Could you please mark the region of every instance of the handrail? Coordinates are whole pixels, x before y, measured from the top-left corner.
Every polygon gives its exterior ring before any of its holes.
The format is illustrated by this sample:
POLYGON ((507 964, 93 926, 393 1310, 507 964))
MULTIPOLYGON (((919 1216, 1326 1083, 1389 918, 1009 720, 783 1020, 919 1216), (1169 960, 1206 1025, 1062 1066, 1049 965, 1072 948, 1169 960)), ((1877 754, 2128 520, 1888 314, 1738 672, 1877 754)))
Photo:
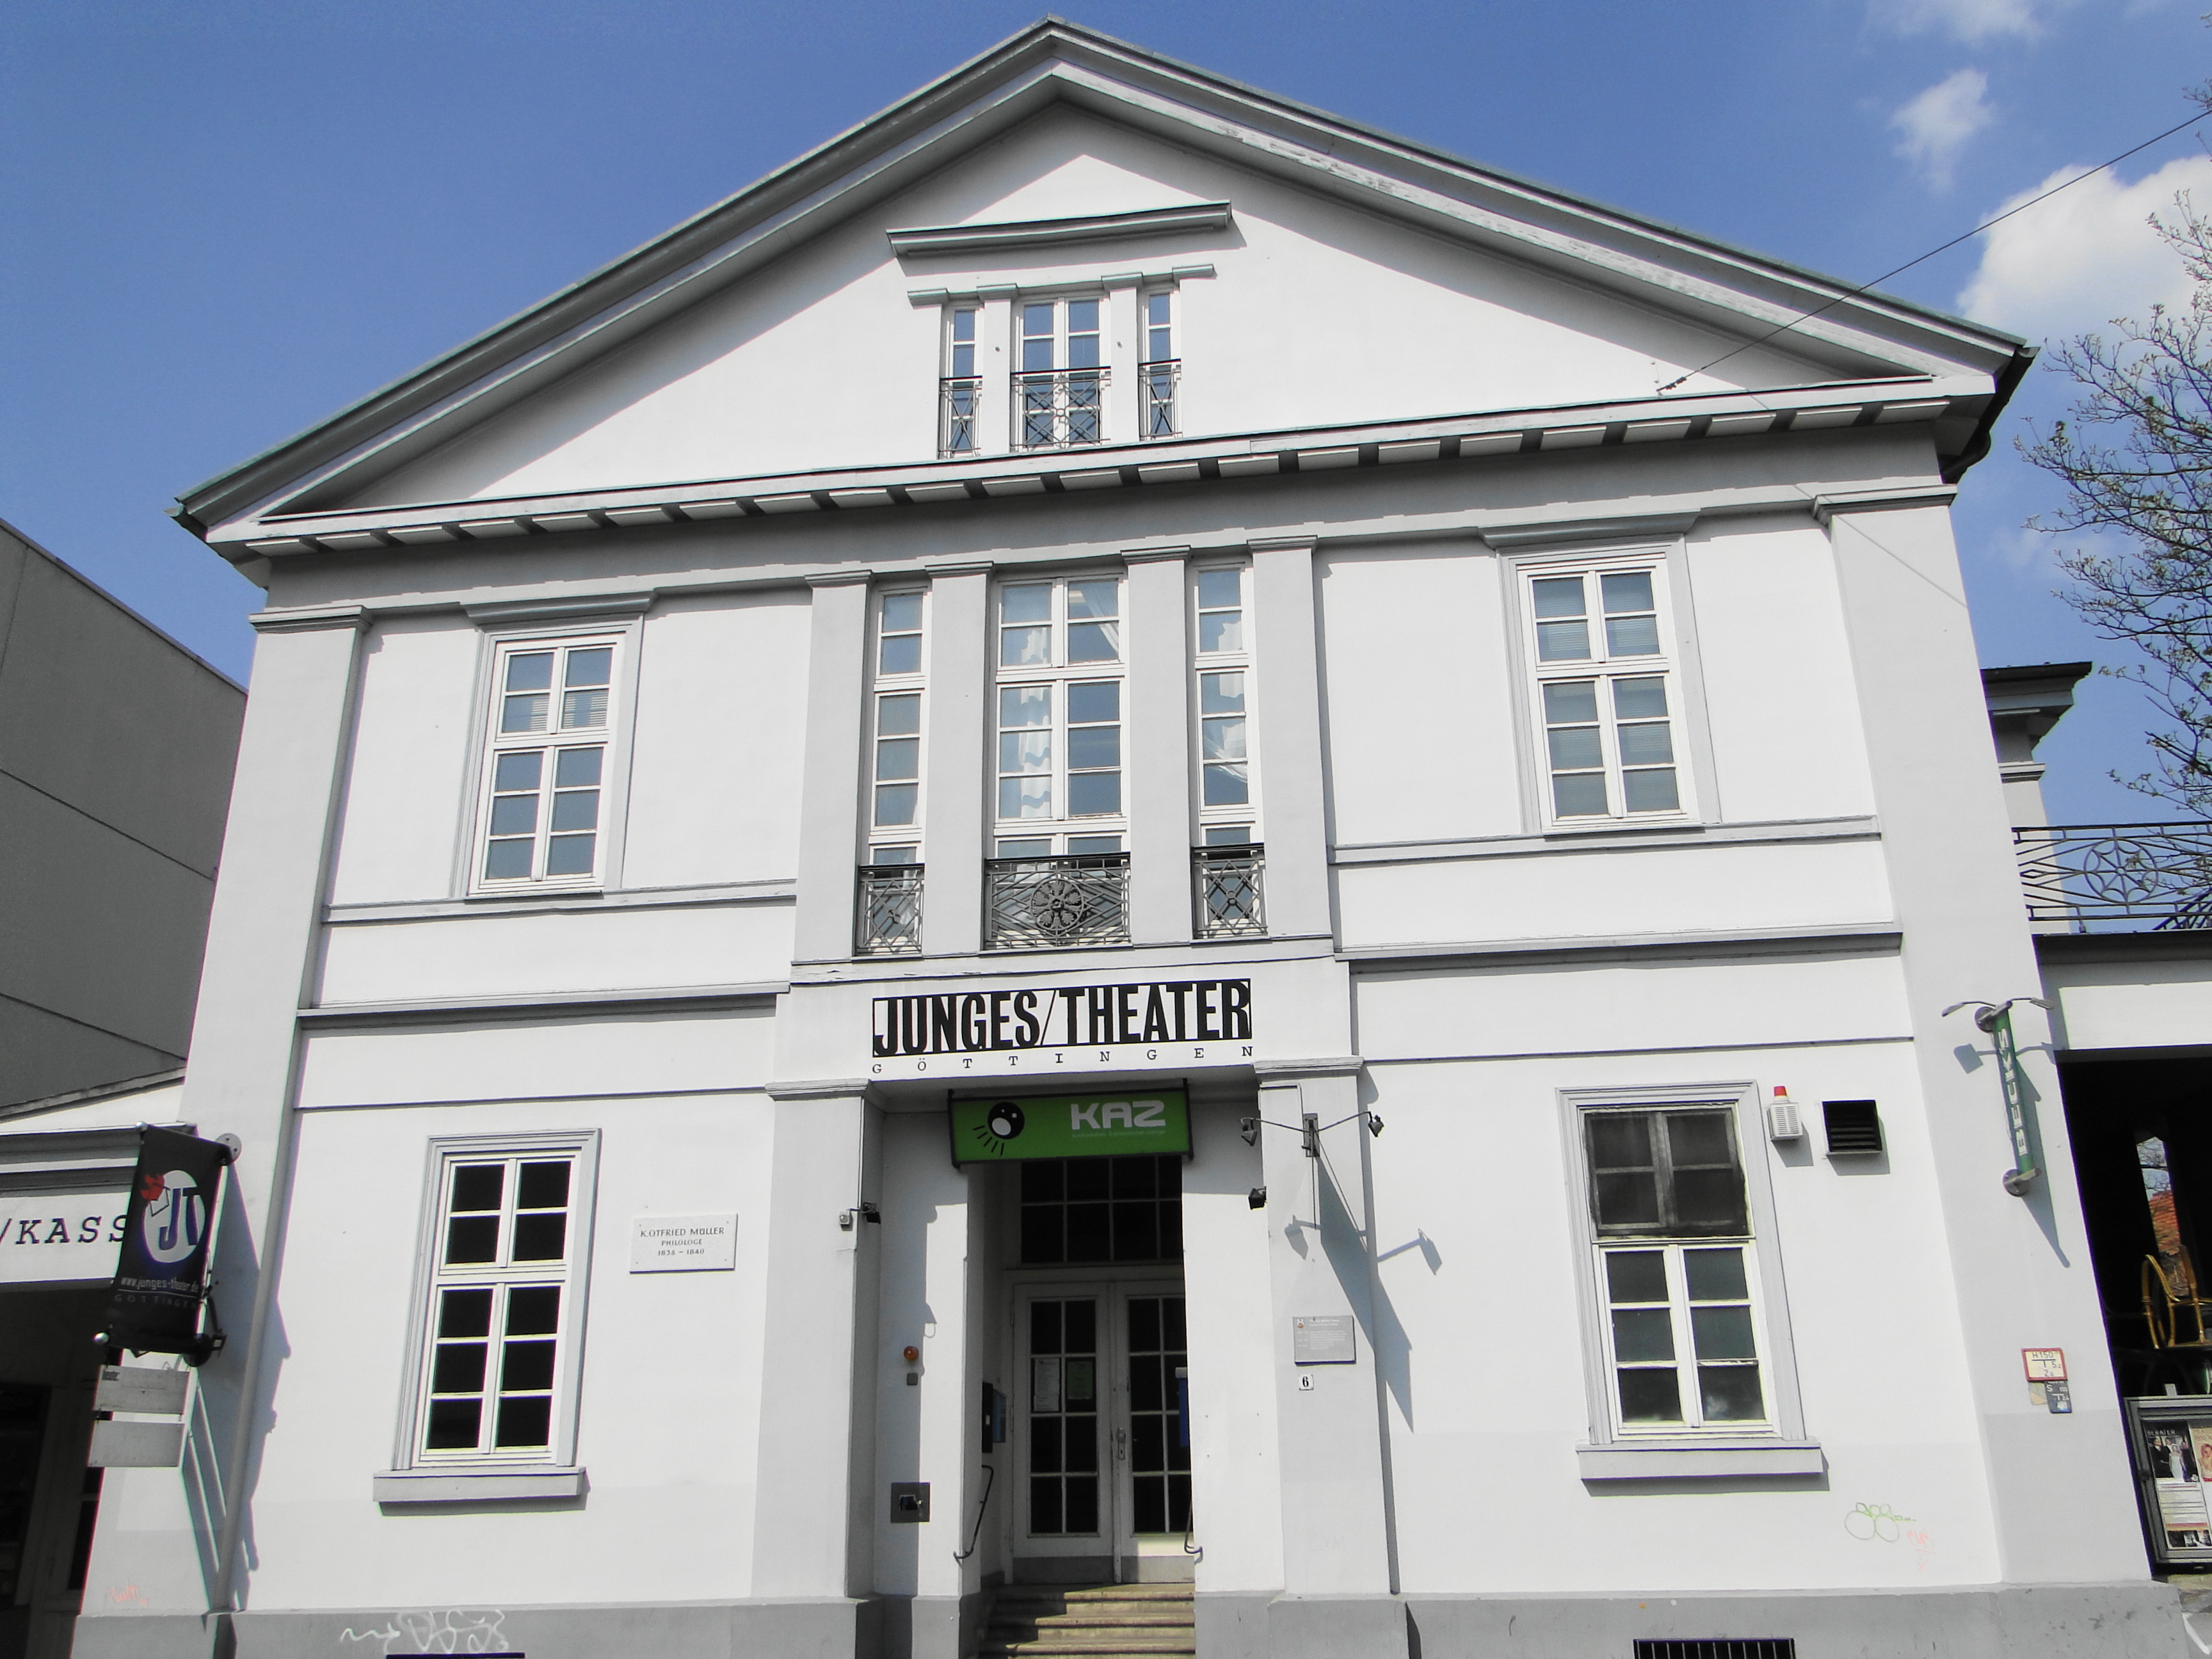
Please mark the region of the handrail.
POLYGON ((995 1481, 995 1465, 985 1464, 983 1469, 986 1479, 977 1515, 966 1550, 954 1553, 955 1563, 963 1563, 974 1554, 979 1540, 981 1528, 995 1481))

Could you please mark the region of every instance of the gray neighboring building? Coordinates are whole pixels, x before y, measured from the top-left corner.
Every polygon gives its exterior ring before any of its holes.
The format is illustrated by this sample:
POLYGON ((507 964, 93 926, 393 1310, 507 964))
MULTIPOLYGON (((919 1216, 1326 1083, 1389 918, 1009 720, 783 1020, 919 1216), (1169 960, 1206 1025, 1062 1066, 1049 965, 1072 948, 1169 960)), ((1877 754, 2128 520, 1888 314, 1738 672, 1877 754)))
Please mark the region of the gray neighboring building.
POLYGON ((244 690, 6 523, 0 520, 0 1108, 160 1073, 183 1063, 245 702, 244 690))

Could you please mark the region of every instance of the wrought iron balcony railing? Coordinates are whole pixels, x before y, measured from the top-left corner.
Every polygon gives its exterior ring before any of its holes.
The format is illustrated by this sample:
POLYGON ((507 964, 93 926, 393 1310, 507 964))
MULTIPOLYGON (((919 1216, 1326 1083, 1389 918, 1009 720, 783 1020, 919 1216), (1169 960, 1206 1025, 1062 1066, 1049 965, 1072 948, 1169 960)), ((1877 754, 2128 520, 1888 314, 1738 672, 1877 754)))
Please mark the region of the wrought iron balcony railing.
POLYGON ((986 862, 986 947, 993 949, 1034 949, 1127 941, 1128 854, 1120 854, 991 860, 986 862))
POLYGON ((1193 849, 1198 937, 1205 938, 1266 933, 1262 884, 1263 848, 1255 844, 1199 848, 1193 849))
POLYGON ((2212 929, 2212 822, 2184 822, 2014 828, 2014 849, 2029 914, 2036 921, 2067 923, 2078 929, 2148 923, 2155 929, 2212 929))
POLYGON ((1103 437, 1103 401, 1109 371, 1099 368, 1014 374, 1012 383, 1015 427, 1014 445, 1018 449, 1057 448, 1102 443, 1103 437))
POLYGON ((1145 441, 1174 437, 1179 434, 1178 394, 1181 366, 1179 360, 1162 360, 1139 365, 1140 410, 1139 437, 1145 441))
POLYGON ((862 955, 912 952, 920 951, 923 869, 920 864, 864 866, 859 869, 858 950, 862 955))
POLYGON ((946 456, 975 453, 978 447, 976 419, 981 398, 981 379, 949 377, 940 380, 939 453, 946 456))

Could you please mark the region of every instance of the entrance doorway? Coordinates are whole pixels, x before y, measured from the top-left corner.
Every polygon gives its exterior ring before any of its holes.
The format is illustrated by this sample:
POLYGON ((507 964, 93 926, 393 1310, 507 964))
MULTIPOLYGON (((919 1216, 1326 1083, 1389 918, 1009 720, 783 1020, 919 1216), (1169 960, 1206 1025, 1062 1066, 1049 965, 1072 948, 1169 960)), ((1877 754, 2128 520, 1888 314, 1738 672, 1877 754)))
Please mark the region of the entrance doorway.
POLYGON ((1187 1328, 1182 1281, 1179 1274, 1026 1285, 1016 1297, 1017 1377, 1014 1454, 1020 1480, 1013 1550, 1017 1580, 1038 1583, 1176 1582, 1192 1577, 1193 1522, 1187 1416, 1187 1328))
POLYGON ((66 1659, 83 1595, 102 1471, 87 1467, 96 1381, 103 1352, 89 1341, 106 1306, 106 1291, 10 1288, 0 1293, 0 1659, 66 1659))

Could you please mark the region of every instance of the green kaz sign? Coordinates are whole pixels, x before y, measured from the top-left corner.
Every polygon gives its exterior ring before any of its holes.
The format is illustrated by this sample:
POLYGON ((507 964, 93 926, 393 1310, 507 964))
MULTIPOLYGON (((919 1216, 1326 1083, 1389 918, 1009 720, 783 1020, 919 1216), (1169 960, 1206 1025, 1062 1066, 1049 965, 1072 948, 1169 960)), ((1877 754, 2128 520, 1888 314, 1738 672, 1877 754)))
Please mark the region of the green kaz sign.
POLYGON ((1190 1146, 1187 1098, 1182 1091, 1146 1090, 1110 1096, 1051 1097, 1016 1099, 955 1101, 950 1109, 954 1164, 1111 1155, 1188 1153, 1190 1146))

